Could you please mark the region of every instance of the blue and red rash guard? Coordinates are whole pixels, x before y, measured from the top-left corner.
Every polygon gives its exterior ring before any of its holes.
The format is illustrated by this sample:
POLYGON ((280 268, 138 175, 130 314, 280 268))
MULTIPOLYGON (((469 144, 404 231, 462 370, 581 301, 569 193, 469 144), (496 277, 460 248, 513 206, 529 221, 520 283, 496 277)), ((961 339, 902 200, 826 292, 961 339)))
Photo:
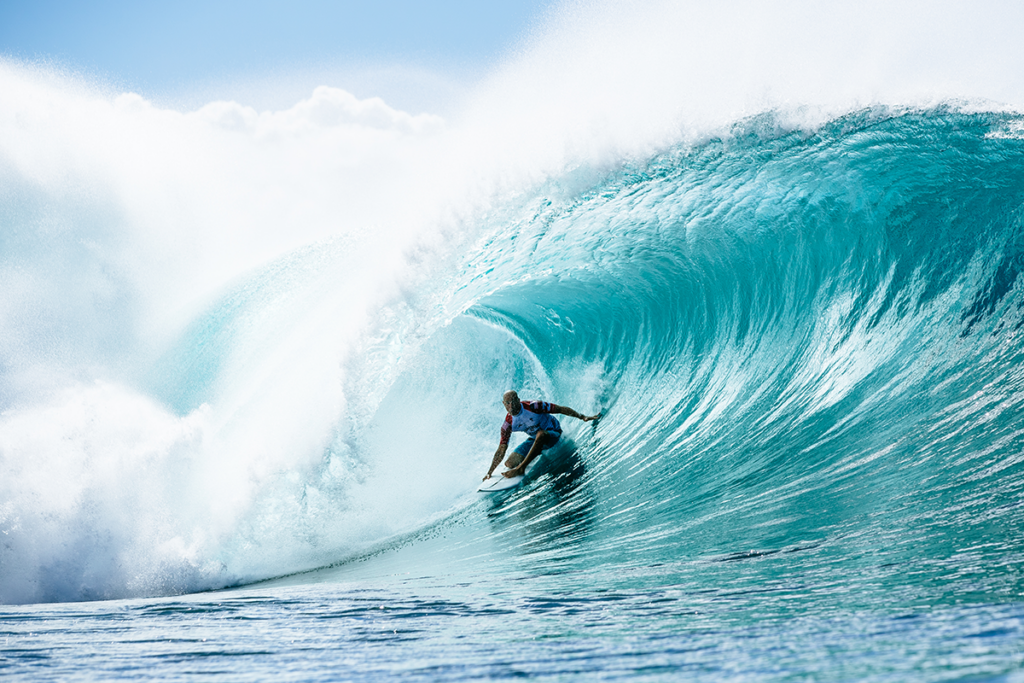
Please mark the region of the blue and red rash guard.
POLYGON ((501 429, 501 444, 508 444, 512 431, 526 432, 532 439, 538 431, 554 432, 560 435, 562 430, 559 422, 551 415, 552 409, 552 403, 538 401, 521 401, 521 411, 516 415, 507 414, 501 429))

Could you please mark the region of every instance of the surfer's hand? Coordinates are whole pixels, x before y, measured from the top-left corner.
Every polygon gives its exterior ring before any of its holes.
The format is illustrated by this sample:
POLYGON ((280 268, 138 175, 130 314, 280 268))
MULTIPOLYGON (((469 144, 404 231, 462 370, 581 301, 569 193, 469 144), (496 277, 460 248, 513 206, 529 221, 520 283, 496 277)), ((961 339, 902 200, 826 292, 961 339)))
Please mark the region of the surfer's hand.
POLYGON ((596 414, 596 415, 588 417, 584 417, 584 421, 586 422, 599 420, 602 416, 600 413, 596 414))
POLYGON ((492 477, 490 472, 483 477, 482 481, 485 481, 492 477))

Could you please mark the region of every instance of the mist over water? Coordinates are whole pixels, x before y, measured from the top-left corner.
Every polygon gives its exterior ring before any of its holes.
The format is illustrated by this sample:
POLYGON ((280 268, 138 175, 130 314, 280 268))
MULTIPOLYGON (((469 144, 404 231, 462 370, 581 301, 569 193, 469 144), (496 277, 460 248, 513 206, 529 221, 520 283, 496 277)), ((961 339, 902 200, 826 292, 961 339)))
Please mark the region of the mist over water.
POLYGON ((290 111, 262 114, 233 103, 215 103, 189 114, 159 110, 134 94, 110 99, 20 68, 6 67, 7 91, 22 95, 9 114, 3 204, 5 208, 3 384, 6 519, 12 528, 11 569, 26 583, 4 582, 13 600, 30 585, 29 599, 59 599, 188 590, 209 584, 225 576, 215 550, 233 531, 259 491, 292 469, 318 463, 345 408, 340 363, 366 322, 368 307, 396 287, 390 275, 418 223, 409 224, 431 182, 413 183, 443 122, 429 115, 410 116, 375 100, 359 101, 341 90, 322 88, 290 111), (61 565, 71 586, 50 587, 37 573, 53 562, 61 565), (70 475, 64 483, 51 481, 55 471, 70 475), (68 539, 85 548, 64 549, 68 539))
MULTIPOLYGON (((533 501, 554 516, 514 558, 517 566, 619 567, 825 546, 846 567, 908 560, 911 545, 935 567, 974 552, 997 568, 979 580, 992 600, 1019 600, 1020 496, 1020 239, 1024 189, 1019 42, 1010 35, 1023 10, 1007 5, 838 4, 824 11, 814 3, 632 4, 567 3, 446 120, 324 85, 284 111, 262 111, 224 100, 181 112, 32 65, 0 62, 0 581, 0 603, 23 603, 171 595, 251 582, 340 563, 441 524, 502 541, 480 518, 473 490, 496 443, 501 391, 511 387, 586 411, 609 410, 598 431, 567 421, 569 484, 554 470, 533 501)), ((442 547, 453 563, 480 550, 469 541, 442 547)))

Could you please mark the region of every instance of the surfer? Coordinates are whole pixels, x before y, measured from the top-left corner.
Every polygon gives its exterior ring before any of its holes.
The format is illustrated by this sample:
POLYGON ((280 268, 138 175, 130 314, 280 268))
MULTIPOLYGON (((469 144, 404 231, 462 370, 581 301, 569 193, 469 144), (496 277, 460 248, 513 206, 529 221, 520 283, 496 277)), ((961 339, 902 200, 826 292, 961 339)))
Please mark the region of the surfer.
POLYGON ((506 477, 523 476, 528 464, 544 450, 548 449, 558 443, 562 430, 559 421, 551 414, 564 414, 587 422, 599 419, 602 415, 586 416, 570 408, 542 401, 521 401, 516 392, 509 390, 503 395, 502 402, 508 412, 501 428, 501 439, 484 480, 488 480, 506 452, 512 431, 526 432, 529 438, 517 447, 504 463, 510 469, 502 474, 506 477))

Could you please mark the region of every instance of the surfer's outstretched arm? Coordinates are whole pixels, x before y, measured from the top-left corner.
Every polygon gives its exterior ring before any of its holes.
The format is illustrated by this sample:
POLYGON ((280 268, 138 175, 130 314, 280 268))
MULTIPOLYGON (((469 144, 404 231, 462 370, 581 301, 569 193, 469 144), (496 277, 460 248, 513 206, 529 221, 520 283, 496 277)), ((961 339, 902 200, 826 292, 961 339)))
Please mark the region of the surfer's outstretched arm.
POLYGON ((554 404, 551 404, 552 411, 550 412, 566 415, 587 422, 597 420, 601 417, 601 413, 591 416, 586 416, 571 408, 554 404))
POLYGON ((504 456, 507 449, 507 443, 500 443, 492 459, 492 462, 488 471, 483 480, 489 479, 499 463, 504 456))

